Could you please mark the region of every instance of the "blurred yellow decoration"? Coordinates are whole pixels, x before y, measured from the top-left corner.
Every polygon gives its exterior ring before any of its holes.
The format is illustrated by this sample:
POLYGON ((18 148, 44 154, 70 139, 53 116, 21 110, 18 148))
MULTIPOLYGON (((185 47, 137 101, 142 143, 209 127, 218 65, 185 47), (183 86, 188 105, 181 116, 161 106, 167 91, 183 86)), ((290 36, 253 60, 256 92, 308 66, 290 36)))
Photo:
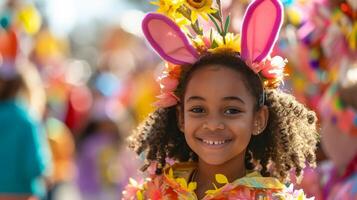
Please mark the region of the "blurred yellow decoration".
POLYGON ((37 36, 36 44, 35 46, 35 50, 36 54, 40 57, 56 57, 62 55, 66 55, 68 52, 68 44, 63 40, 58 39, 47 30, 42 30, 37 36))
POLYGON ((287 11, 287 16, 292 24, 295 26, 297 26, 301 24, 302 19, 301 15, 298 11, 297 9, 292 8, 288 8, 287 11))
POLYGON ((349 45, 352 50, 356 50, 357 48, 357 22, 354 22, 351 33, 346 37, 348 37, 348 41, 349 45))
POLYGON ((158 93, 159 89, 153 76, 152 71, 146 70, 148 71, 144 71, 137 76, 134 81, 135 81, 135 88, 133 94, 133 105, 132 105, 135 112, 135 116, 138 121, 139 122, 143 121, 147 116, 147 115, 155 110, 155 108, 152 104, 156 101, 156 97, 155 97, 158 93))
POLYGON ((304 4, 308 3, 312 0, 298 0, 299 3, 304 4))
POLYGON ((19 10, 17 18, 27 34, 33 35, 39 31, 41 26, 42 20, 40 15, 36 8, 32 5, 28 5, 19 10))

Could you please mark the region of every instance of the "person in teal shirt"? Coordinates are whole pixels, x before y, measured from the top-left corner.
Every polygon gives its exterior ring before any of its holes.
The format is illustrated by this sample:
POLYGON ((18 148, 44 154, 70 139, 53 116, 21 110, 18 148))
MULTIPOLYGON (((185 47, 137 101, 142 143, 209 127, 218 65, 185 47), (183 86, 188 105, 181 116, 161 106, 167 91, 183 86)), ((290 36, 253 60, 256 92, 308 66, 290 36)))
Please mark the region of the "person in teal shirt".
POLYGON ((34 119, 28 112, 24 103, 18 97, 19 92, 24 88, 24 84, 20 75, 15 73, 9 77, 9 73, 3 74, 0 69, 0 199, 14 199, 18 200, 34 198, 40 199, 44 198, 46 191, 44 177, 48 171, 51 162, 47 140, 41 124, 34 119))

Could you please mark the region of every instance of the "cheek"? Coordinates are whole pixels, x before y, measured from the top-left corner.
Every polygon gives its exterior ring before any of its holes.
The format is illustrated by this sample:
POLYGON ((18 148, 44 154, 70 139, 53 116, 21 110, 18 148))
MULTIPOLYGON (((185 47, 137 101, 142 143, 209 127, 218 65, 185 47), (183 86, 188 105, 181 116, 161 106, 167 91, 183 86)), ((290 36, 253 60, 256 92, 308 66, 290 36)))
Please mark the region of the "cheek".
POLYGON ((197 129, 201 127, 203 123, 203 119, 199 118, 197 118, 189 116, 189 114, 185 114, 184 119, 184 132, 187 133, 191 133, 195 131, 197 129))
POLYGON ((243 134, 247 134, 251 135, 253 130, 253 117, 250 115, 244 115, 244 116, 236 118, 237 119, 226 120, 226 122, 225 122, 227 125, 233 132, 243 134))

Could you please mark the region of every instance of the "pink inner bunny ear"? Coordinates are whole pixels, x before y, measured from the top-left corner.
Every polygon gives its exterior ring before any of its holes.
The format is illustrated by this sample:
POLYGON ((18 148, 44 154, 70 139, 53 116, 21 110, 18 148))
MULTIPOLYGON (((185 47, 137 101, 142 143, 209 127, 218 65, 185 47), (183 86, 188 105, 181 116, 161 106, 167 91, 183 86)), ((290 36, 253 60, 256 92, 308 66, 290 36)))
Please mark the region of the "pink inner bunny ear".
POLYGON ((249 5, 245 14, 242 27, 242 36, 241 42, 242 50, 241 54, 243 59, 247 62, 259 62, 268 56, 277 39, 282 23, 283 11, 283 7, 281 3, 277 0, 256 0, 249 5))
POLYGON ((167 17, 163 15, 155 13, 148 13, 145 17, 142 23, 142 28, 145 36, 151 45, 160 56, 167 61, 171 62, 171 63, 180 65, 193 63, 198 59, 198 54, 196 50, 189 42, 185 35, 176 24, 176 23, 167 17))

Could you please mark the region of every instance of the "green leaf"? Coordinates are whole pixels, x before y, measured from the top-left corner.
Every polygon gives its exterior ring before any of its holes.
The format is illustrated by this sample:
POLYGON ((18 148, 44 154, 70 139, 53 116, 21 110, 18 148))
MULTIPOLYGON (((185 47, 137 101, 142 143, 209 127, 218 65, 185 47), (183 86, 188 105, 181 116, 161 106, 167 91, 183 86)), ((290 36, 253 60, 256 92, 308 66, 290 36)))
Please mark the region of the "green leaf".
POLYGON ((218 46, 217 42, 213 39, 213 41, 211 45, 211 49, 217 48, 218 46))
POLYGON ((203 31, 200 27, 197 19, 196 22, 193 24, 191 24, 192 29, 197 33, 195 34, 202 35, 203 35, 203 31))
POLYGON ((210 42, 212 45, 213 39, 213 31, 211 27, 210 32, 210 42))
POLYGON ((212 20, 216 27, 219 33, 221 34, 222 32, 220 29, 220 28, 218 24, 214 18, 214 16, 213 18, 211 14, 208 15, 211 20, 212 20))
POLYGON ((226 17, 224 31, 224 35, 226 35, 227 34, 230 23, 230 15, 229 15, 226 17))
POLYGON ((216 12, 210 14, 213 16, 213 17, 219 21, 221 21, 220 12, 219 10, 216 10, 216 12))

